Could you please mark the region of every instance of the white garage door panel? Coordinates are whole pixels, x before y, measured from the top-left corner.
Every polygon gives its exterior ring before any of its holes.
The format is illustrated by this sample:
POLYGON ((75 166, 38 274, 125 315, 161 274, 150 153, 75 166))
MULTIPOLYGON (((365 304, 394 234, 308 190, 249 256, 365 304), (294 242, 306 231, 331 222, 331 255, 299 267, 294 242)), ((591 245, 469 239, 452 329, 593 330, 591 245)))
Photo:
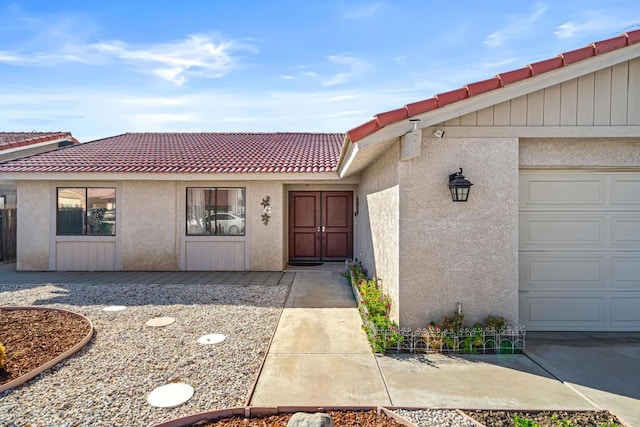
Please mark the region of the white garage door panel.
POLYGON ((633 325, 640 321, 640 310, 638 309, 640 306, 640 297, 628 297, 612 298, 612 311, 614 324, 622 325, 627 324, 633 325))
POLYGON ((577 285, 581 287, 587 286, 599 288, 605 284, 603 275, 606 270, 606 259, 599 257, 584 258, 567 256, 566 254, 555 254, 521 254, 520 259, 521 284, 520 289, 527 290, 532 290, 546 288, 557 288, 561 285, 565 288, 571 285, 577 285))
POLYGON ((527 299, 527 309, 530 321, 543 325, 560 322, 566 323, 587 322, 593 325, 601 325, 604 321, 604 313, 605 301, 604 297, 592 296, 594 297, 577 297, 573 294, 555 295, 547 295, 541 294, 540 296, 527 299))
POLYGON ((629 256, 621 257, 612 257, 613 278, 612 285, 617 288, 625 288, 628 290, 635 290, 640 291, 640 255, 633 257, 629 256))
POLYGON ((558 215, 531 214, 529 215, 521 215, 520 220, 522 241, 521 242, 521 247, 537 245, 560 245, 565 246, 570 245, 587 246, 591 247, 595 245, 603 246, 605 243, 605 223, 606 219, 602 216, 597 217, 590 215, 573 219, 558 215))
POLYGON ((592 172, 523 172, 520 176, 519 277, 521 321, 531 330, 640 330, 640 173, 592 172))
POLYGON ((579 204, 602 205, 604 201, 604 193, 605 183, 598 179, 589 178, 587 174, 574 180, 567 180, 565 176, 560 176, 532 177, 526 181, 524 196, 523 200, 525 205, 529 206, 542 205, 556 205, 579 204))
POLYGON ((640 218, 623 218, 617 217, 612 219, 612 226, 613 230, 612 237, 612 243, 616 245, 633 245, 635 248, 640 242, 640 218))
POLYGON ((616 177, 613 182, 612 201, 613 204, 624 205, 640 205, 640 178, 635 178, 626 176, 624 177, 616 177))

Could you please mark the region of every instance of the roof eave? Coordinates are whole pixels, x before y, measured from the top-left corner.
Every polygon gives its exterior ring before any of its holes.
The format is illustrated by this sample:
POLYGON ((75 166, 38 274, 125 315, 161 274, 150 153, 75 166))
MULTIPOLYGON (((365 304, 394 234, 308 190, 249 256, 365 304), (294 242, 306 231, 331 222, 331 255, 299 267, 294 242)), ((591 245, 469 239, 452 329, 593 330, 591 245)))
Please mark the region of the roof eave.
MULTIPOLYGON (((596 56, 523 80, 510 84, 504 87, 485 92, 469 98, 463 99, 433 110, 410 117, 412 119, 418 119, 422 121, 417 123, 419 128, 424 128, 512 99, 588 74, 619 63, 640 57, 640 44, 637 44, 596 56)), ((364 147, 386 141, 390 139, 397 138, 409 132, 414 126, 408 120, 392 123, 357 141, 360 146, 364 147)))
POLYGON ((150 180, 159 181, 277 181, 295 182, 300 181, 335 181, 341 179, 337 171, 327 172, 253 173, 164 173, 122 172, 110 173, 106 172, 2 172, 2 181, 101 181, 146 181, 150 180))

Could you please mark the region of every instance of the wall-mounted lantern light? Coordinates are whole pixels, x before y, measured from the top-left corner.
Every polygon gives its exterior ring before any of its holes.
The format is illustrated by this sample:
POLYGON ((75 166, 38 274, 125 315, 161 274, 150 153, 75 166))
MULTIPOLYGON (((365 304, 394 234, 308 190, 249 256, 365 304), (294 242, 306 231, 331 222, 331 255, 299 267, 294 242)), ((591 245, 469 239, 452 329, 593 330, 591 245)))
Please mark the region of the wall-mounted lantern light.
POLYGON ((469 196, 470 188, 473 184, 464 177, 462 168, 460 168, 460 171, 449 175, 449 187, 451 194, 453 202, 466 202, 469 196))

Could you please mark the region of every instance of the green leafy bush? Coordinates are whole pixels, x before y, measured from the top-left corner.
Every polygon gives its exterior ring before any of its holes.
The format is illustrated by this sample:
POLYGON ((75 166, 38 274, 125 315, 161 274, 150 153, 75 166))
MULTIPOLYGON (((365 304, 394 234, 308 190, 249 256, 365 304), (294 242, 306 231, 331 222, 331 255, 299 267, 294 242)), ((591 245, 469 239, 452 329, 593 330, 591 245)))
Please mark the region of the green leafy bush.
POLYGON ((441 321, 429 323, 426 331, 423 335, 427 348, 445 351, 452 351, 464 354, 474 354, 480 352, 494 352, 500 354, 509 354, 520 353, 521 349, 510 339, 503 340, 500 335, 509 326, 504 317, 490 315, 485 318, 483 322, 477 322, 470 329, 464 322, 464 314, 456 311, 451 315, 445 315, 441 321))
POLYGON ((346 263, 346 268, 343 276, 348 279, 354 288, 359 295, 361 316, 363 320, 363 326, 374 352, 381 353, 385 352, 390 348, 397 346, 402 340, 397 323, 389 319, 389 315, 392 302, 391 298, 383 293, 379 287, 376 278, 368 278, 368 273, 361 263, 357 261, 351 261, 346 263))

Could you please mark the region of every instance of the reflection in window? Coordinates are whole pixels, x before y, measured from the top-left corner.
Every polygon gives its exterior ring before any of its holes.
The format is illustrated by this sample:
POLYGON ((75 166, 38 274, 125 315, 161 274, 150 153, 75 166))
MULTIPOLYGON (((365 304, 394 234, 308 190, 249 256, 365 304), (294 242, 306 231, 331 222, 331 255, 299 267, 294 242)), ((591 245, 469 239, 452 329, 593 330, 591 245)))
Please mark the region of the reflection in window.
POLYGON ((58 188, 57 197, 57 235, 78 235, 115 236, 115 215, 116 211, 115 188, 58 188))
POLYGON ((187 235, 245 235, 245 188, 187 188, 187 235))

